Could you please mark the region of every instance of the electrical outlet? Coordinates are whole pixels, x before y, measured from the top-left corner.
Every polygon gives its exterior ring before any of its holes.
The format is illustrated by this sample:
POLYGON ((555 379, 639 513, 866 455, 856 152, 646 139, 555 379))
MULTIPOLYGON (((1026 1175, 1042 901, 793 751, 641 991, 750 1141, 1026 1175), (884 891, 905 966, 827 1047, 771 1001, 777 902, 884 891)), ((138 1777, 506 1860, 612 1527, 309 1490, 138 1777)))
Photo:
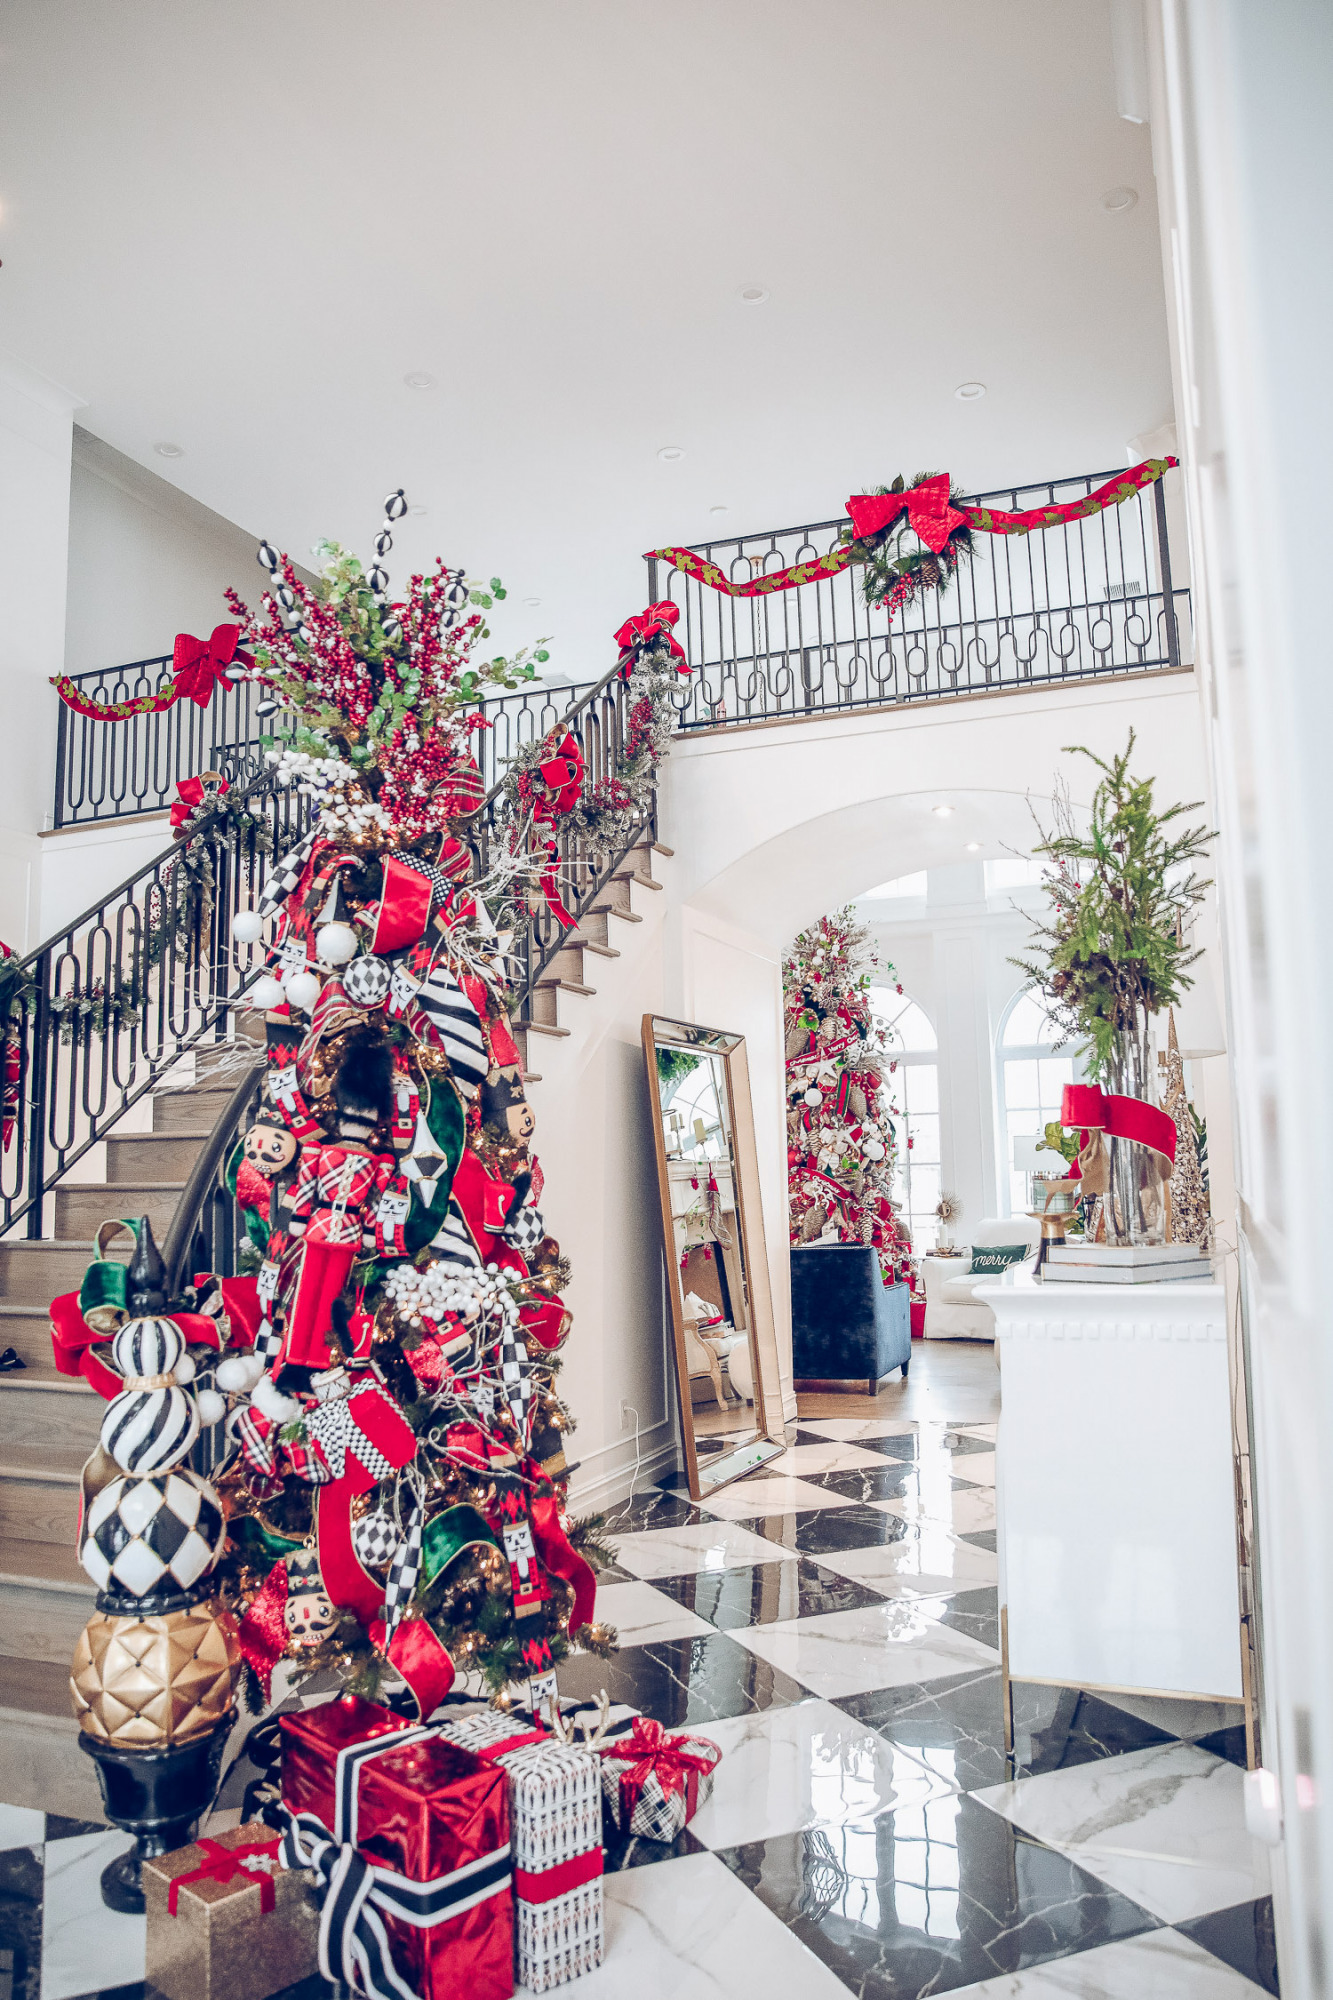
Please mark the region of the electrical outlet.
POLYGON ((620 1403, 620 1427, 622 1432, 634 1430, 636 1422, 636 1415, 634 1410, 627 1400, 622 1399, 620 1403))

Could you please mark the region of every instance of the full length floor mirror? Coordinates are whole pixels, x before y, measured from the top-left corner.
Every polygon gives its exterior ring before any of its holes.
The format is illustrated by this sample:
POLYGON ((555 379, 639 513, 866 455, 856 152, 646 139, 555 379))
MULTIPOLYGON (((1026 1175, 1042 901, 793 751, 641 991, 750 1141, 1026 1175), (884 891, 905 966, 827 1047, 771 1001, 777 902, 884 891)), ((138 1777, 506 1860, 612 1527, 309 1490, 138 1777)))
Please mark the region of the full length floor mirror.
POLYGON ((690 1494, 696 1500, 777 1455, 785 1448, 778 1361, 761 1207, 749 1077, 743 1036, 645 1014, 643 1040, 654 1128, 668 1297, 674 1344, 683 1449, 690 1494))

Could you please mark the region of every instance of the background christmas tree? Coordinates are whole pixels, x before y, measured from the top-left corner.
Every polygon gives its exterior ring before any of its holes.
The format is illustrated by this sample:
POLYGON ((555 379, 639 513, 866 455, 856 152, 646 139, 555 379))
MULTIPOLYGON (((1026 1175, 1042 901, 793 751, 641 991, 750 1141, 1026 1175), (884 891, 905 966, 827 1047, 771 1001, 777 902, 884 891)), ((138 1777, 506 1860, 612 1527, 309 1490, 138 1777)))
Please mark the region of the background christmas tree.
POLYGON ((878 1252, 886 1282, 911 1275, 910 1237, 899 1218, 892 1196, 897 1159, 889 1081, 894 1059, 869 1001, 874 982, 896 984, 892 967, 880 965, 869 934, 850 907, 823 918, 796 939, 783 966, 790 1222, 793 1245, 823 1240, 871 1244, 878 1252))

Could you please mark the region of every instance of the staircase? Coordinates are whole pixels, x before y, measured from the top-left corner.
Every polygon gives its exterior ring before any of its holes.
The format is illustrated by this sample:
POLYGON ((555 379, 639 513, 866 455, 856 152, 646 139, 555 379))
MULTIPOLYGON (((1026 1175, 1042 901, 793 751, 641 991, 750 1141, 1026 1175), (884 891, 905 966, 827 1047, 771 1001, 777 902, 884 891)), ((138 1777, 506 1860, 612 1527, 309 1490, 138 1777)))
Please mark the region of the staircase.
POLYGON ((528 1082, 541 1081, 540 1073, 535 1067, 532 1037, 568 1038, 572 1030, 560 1024, 560 993, 583 998, 593 997, 598 989, 587 981, 589 955, 595 961, 615 960, 622 954, 612 942, 615 923, 640 924, 644 919, 632 909, 633 888, 660 893, 665 886, 653 876, 653 855, 669 858, 674 850, 653 839, 645 839, 626 853, 616 871, 608 877, 594 902, 581 916, 575 929, 567 933, 559 950, 535 982, 527 1014, 514 1026, 528 1082))
POLYGON ((26 1366, 0 1376, 0 1755, 7 1768, 6 1799, 101 1819, 93 1766, 76 1754, 68 1688, 69 1661, 75 1641, 93 1607, 95 1593, 75 1554, 79 1474, 98 1437, 104 1402, 82 1379, 62 1376, 53 1368, 48 1307, 54 1296, 77 1288, 88 1263, 95 1231, 106 1218, 147 1216, 161 1244, 192 1164, 232 1094, 234 1083, 159 1090, 152 1098, 152 1130, 106 1137, 106 1181, 56 1187, 54 1195, 54 1235, 50 1240, 0 1239, 0 1347, 13 1346, 26 1366))

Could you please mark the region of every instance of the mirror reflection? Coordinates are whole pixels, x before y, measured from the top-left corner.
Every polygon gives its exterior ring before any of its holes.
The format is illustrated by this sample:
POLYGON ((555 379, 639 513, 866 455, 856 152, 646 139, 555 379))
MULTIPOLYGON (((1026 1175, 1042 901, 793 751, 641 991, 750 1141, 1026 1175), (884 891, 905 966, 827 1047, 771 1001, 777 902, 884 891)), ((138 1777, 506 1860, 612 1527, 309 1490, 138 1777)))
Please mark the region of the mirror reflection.
POLYGON ((643 1037, 658 1117, 657 1150, 686 1469, 695 1498, 779 1452, 783 1439, 770 1436, 764 1397, 777 1395, 777 1363, 765 1266, 757 1289, 751 1278, 765 1258, 743 1037, 646 1016, 643 1037))

